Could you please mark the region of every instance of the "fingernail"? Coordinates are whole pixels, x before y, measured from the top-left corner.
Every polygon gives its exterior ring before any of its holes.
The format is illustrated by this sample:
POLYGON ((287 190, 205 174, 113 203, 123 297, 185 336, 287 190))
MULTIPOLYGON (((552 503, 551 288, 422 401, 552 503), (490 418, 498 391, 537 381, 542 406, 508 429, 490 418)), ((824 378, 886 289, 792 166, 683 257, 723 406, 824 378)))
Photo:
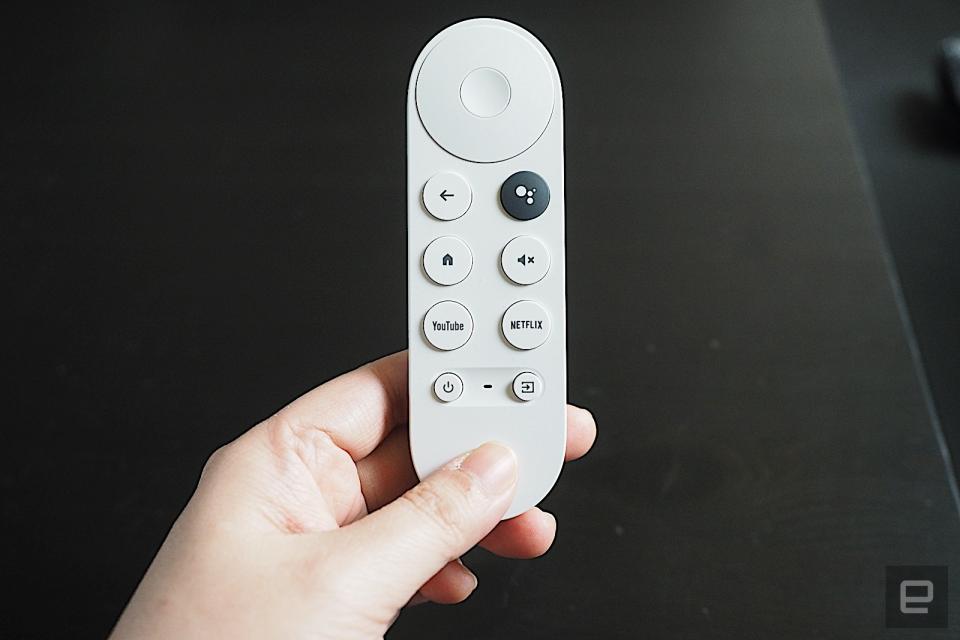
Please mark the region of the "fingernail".
POLYGON ((504 445, 490 441, 466 455, 459 467, 478 478, 485 492, 491 495, 499 495, 509 492, 517 482, 517 461, 514 452, 504 445))
POLYGON ((476 575, 467 567, 463 563, 461 559, 457 559, 456 561, 462 568, 465 575, 469 576, 472 581, 472 586, 470 589, 471 593, 478 585, 478 579, 476 575))

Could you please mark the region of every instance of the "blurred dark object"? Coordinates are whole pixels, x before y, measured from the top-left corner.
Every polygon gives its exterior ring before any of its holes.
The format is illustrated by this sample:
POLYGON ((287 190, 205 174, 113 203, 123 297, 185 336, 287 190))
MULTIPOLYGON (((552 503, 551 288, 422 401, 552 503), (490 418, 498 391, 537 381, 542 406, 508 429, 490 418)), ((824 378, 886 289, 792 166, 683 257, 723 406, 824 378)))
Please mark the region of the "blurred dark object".
POLYGON ((905 3, 894 0, 823 0, 820 4, 833 37, 832 44, 865 173, 873 189, 873 197, 905 309, 905 317, 914 330, 915 350, 922 363, 921 376, 927 379, 930 405, 956 471, 960 470, 960 331, 960 221, 958 206, 960 194, 960 114, 944 101, 931 54, 950 39, 955 43, 960 19, 960 3, 953 0, 925 0, 919 3, 905 3))
POLYGON ((902 133, 906 142, 921 152, 930 151, 947 154, 952 156, 960 152, 960 36, 952 36, 942 40, 935 62, 938 90, 910 88, 901 90, 896 101, 896 112, 898 128, 902 133))
POLYGON ((960 36, 953 36, 942 41, 937 63, 937 70, 944 99, 955 115, 960 116, 960 36))

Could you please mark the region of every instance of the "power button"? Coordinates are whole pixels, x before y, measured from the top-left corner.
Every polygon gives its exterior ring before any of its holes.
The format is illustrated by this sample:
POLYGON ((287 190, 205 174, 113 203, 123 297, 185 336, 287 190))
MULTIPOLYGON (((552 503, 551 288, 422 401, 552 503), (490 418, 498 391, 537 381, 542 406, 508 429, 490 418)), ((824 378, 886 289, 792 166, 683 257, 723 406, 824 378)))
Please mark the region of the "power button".
POLYGON ((434 386, 434 392, 436 396, 440 401, 449 403, 455 401, 462 395, 463 389, 463 383, 461 378, 455 374, 450 372, 442 373, 435 381, 434 386))

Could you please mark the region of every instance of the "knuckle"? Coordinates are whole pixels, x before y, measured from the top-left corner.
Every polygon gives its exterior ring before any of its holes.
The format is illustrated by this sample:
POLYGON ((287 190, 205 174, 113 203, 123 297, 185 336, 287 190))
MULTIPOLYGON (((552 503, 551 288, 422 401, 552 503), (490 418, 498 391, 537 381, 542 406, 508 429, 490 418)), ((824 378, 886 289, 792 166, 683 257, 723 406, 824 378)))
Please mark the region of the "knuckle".
POLYGON ((201 479, 216 473, 218 469, 222 468, 229 457, 231 453, 231 444, 225 444, 213 451, 206 461, 201 473, 201 479))
POLYGON ((245 436, 241 437, 222 445, 212 452, 206 461, 201 473, 201 480, 210 476, 215 476, 226 472, 231 469, 243 464, 245 460, 249 458, 251 447, 250 443, 245 436))
POLYGON ((328 430, 323 428, 296 424, 280 412, 269 419, 263 424, 269 449, 278 460, 296 460, 313 470, 328 470, 347 472, 355 468, 354 461, 348 452, 339 446, 328 430))
POLYGON ((287 417, 283 411, 281 411, 271 416, 262 423, 260 427, 270 448, 274 450, 283 450, 291 447, 297 438, 297 430, 294 425, 287 417))

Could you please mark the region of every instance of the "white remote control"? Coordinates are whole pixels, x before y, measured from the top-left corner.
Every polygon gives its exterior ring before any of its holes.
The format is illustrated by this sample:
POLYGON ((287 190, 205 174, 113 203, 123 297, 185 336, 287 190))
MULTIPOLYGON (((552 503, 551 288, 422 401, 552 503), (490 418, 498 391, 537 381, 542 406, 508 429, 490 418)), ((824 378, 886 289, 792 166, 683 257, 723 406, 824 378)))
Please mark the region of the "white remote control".
POLYGON ((513 24, 495 19, 472 19, 452 25, 435 36, 422 50, 411 72, 407 106, 409 394, 410 446, 414 465, 421 479, 459 454, 492 440, 511 446, 519 460, 519 482, 515 498, 504 518, 514 517, 539 503, 554 485, 562 466, 566 436, 566 342, 564 220, 563 116, 560 78, 549 52, 532 34, 513 24))

